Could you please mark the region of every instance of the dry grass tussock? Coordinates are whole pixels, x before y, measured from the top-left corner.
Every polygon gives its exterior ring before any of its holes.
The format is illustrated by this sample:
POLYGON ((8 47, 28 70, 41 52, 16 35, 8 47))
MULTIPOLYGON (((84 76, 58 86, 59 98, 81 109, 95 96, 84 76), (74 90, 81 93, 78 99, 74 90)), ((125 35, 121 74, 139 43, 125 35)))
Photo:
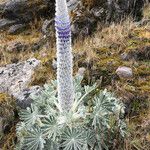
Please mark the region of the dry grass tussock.
POLYGON ((126 37, 127 39, 133 29, 137 26, 136 25, 133 21, 133 20, 129 18, 124 21, 123 21, 118 24, 114 24, 114 23, 108 27, 104 28, 101 32, 97 32, 94 36, 94 38, 92 39, 94 43, 95 47, 109 47, 114 44, 121 45, 125 45, 126 41, 126 37))
POLYGON ((101 31, 101 27, 100 25, 94 35, 91 36, 93 37, 88 37, 83 41, 78 39, 76 43, 75 44, 73 49, 78 53, 87 53, 88 58, 92 58, 96 57, 96 56, 92 50, 92 49, 103 48, 117 47, 117 48, 126 46, 127 42, 127 40, 129 36, 132 31, 133 30, 137 27, 136 22, 135 24, 131 18, 129 18, 117 24, 112 23, 109 27, 104 27, 101 31))

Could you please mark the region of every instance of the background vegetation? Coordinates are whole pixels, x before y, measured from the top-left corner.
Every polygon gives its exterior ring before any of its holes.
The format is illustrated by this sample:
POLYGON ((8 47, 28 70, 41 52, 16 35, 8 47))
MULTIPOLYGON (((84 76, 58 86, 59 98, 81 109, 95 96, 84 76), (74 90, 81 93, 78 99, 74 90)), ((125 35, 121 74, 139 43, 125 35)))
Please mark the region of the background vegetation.
MULTIPOLYGON (((122 146, 124 150, 150 150, 150 50, 145 51, 145 47, 150 47, 150 22, 139 24, 139 22, 135 22, 130 18, 127 19, 118 23, 103 27, 100 24, 93 35, 84 39, 80 38, 76 39, 73 46, 74 58, 74 73, 76 73, 79 67, 85 67, 86 69, 84 83, 89 84, 99 81, 101 89, 107 88, 110 91, 114 91, 119 98, 120 96, 127 106, 126 115, 126 121, 128 125, 129 135, 122 146), (115 70, 120 66, 127 66, 133 69, 134 76, 130 79, 117 78, 115 70), (126 61, 122 59, 121 54, 125 54, 125 53, 133 55, 135 53, 139 55, 139 59, 131 59, 126 61)), ((41 36, 41 26, 44 20, 38 21, 36 20, 31 24, 29 29, 18 35, 8 35, 7 32, 1 32, 0 39, 0 66, 28 59, 29 57, 34 57, 42 61, 41 67, 36 70, 31 83, 29 86, 34 85, 43 85, 50 82, 50 80, 55 78, 55 71, 52 66, 52 63, 55 58, 55 40, 52 38, 46 47, 43 47, 37 51, 33 51, 30 47, 27 51, 16 52, 18 51, 8 52, 5 48, 13 41, 20 41, 31 46, 33 42, 37 42, 41 36)), ((10 115, 11 128, 8 126, 9 132, 6 132, 4 138, 1 139, 0 146, 4 150, 10 150, 14 148, 14 144, 16 140, 15 130, 15 126, 18 119, 12 120, 11 113, 14 112, 15 108, 14 100, 6 94, 0 93, 0 110, 1 115, 10 115)), ((144 16, 143 20, 150 20, 150 5, 146 5, 144 11, 144 16)), ((119 149, 118 139, 116 137, 116 150, 119 149)), ((92 2, 87 5, 91 6, 93 1, 92 2)))

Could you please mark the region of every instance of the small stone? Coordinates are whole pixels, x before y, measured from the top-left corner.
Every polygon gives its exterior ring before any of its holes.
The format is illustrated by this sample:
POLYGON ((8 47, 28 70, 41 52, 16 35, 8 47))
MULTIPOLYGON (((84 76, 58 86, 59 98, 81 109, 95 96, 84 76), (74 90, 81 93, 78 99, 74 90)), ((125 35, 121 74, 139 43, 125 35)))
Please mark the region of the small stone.
POLYGON ((77 75, 84 76, 86 69, 83 67, 82 67, 78 69, 77 75))
POLYGON ((53 59, 52 64, 53 69, 57 69, 57 60, 53 59))
POLYGON ((14 24, 15 24, 16 21, 12 20, 5 19, 1 19, 0 22, 0 30, 3 30, 9 27, 14 24))
POLYGON ((123 67, 119 67, 116 71, 117 75, 121 78, 129 78, 133 77, 133 72, 131 68, 130 67, 122 66, 123 67))
POLYGON ((18 25, 14 25, 9 28, 8 33, 12 35, 18 34, 22 32, 26 29, 27 25, 23 24, 16 24, 18 25))
POLYGON ((42 53, 41 55, 42 57, 46 57, 47 55, 47 53, 42 53))
POLYGON ((79 4, 82 5, 80 3, 82 2, 79 0, 68 0, 67 3, 68 9, 70 12, 76 9, 79 4))

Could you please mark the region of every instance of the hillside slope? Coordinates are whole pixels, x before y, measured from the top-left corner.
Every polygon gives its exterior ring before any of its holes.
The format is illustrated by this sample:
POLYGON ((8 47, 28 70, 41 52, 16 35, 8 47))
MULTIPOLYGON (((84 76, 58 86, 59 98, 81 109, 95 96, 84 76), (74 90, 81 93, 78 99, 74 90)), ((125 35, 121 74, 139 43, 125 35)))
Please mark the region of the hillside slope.
MULTIPOLYGON (((100 88, 102 89, 106 88, 111 91, 113 91, 116 95, 122 99, 126 106, 126 121, 128 125, 129 133, 128 138, 124 140, 124 145, 119 145, 116 136, 116 142, 114 146, 115 150, 150 150, 150 5, 147 5, 144 10, 144 16, 143 20, 139 22, 134 22, 130 17, 119 23, 113 23, 108 26, 103 27, 99 23, 95 32, 90 36, 85 38, 79 37, 75 40, 73 45, 74 59, 74 73, 76 73, 80 67, 85 67, 85 73, 84 84, 91 84, 96 81, 100 83, 100 88), (120 75, 116 70, 120 67, 128 67, 132 72, 132 76, 130 73, 126 76, 122 71, 120 75)), ((42 33, 40 32, 43 20, 37 22, 36 19, 31 28, 18 35, 9 35, 4 30, 1 34, 0 39, 0 66, 4 66, 4 65, 23 61, 33 57, 41 61, 41 64, 32 77, 32 80, 29 86, 39 85, 41 86, 52 79, 56 77, 56 71, 54 65, 56 60, 55 39, 53 38, 46 39, 43 45, 38 48, 36 47, 42 40, 42 33), (17 46, 19 42, 21 46, 20 50, 17 46)), ((11 117, 5 122, 5 130, 8 130, 1 139, 0 146, 4 150, 12 150, 15 142, 15 125, 18 119, 12 120, 11 116, 15 109, 14 99, 13 101, 9 94, 0 93, 0 114, 0 118, 7 115, 11 117)), ((13 116, 17 118, 16 115, 13 116)))

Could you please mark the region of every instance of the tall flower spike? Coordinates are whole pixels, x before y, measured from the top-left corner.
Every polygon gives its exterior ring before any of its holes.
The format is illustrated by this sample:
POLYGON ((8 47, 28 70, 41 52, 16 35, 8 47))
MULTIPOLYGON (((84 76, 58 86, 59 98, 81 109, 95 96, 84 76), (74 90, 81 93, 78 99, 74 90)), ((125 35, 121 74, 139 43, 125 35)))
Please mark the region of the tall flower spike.
POLYGON ((67 4, 66 0, 56 0, 56 11, 55 22, 56 36, 57 54, 57 79, 58 95, 58 99, 61 106, 63 112, 68 111, 71 109, 73 101, 74 101, 74 97, 73 80, 72 74, 73 70, 73 63, 72 58, 73 60, 71 45, 71 35, 70 22, 69 15, 68 11, 67 4))

